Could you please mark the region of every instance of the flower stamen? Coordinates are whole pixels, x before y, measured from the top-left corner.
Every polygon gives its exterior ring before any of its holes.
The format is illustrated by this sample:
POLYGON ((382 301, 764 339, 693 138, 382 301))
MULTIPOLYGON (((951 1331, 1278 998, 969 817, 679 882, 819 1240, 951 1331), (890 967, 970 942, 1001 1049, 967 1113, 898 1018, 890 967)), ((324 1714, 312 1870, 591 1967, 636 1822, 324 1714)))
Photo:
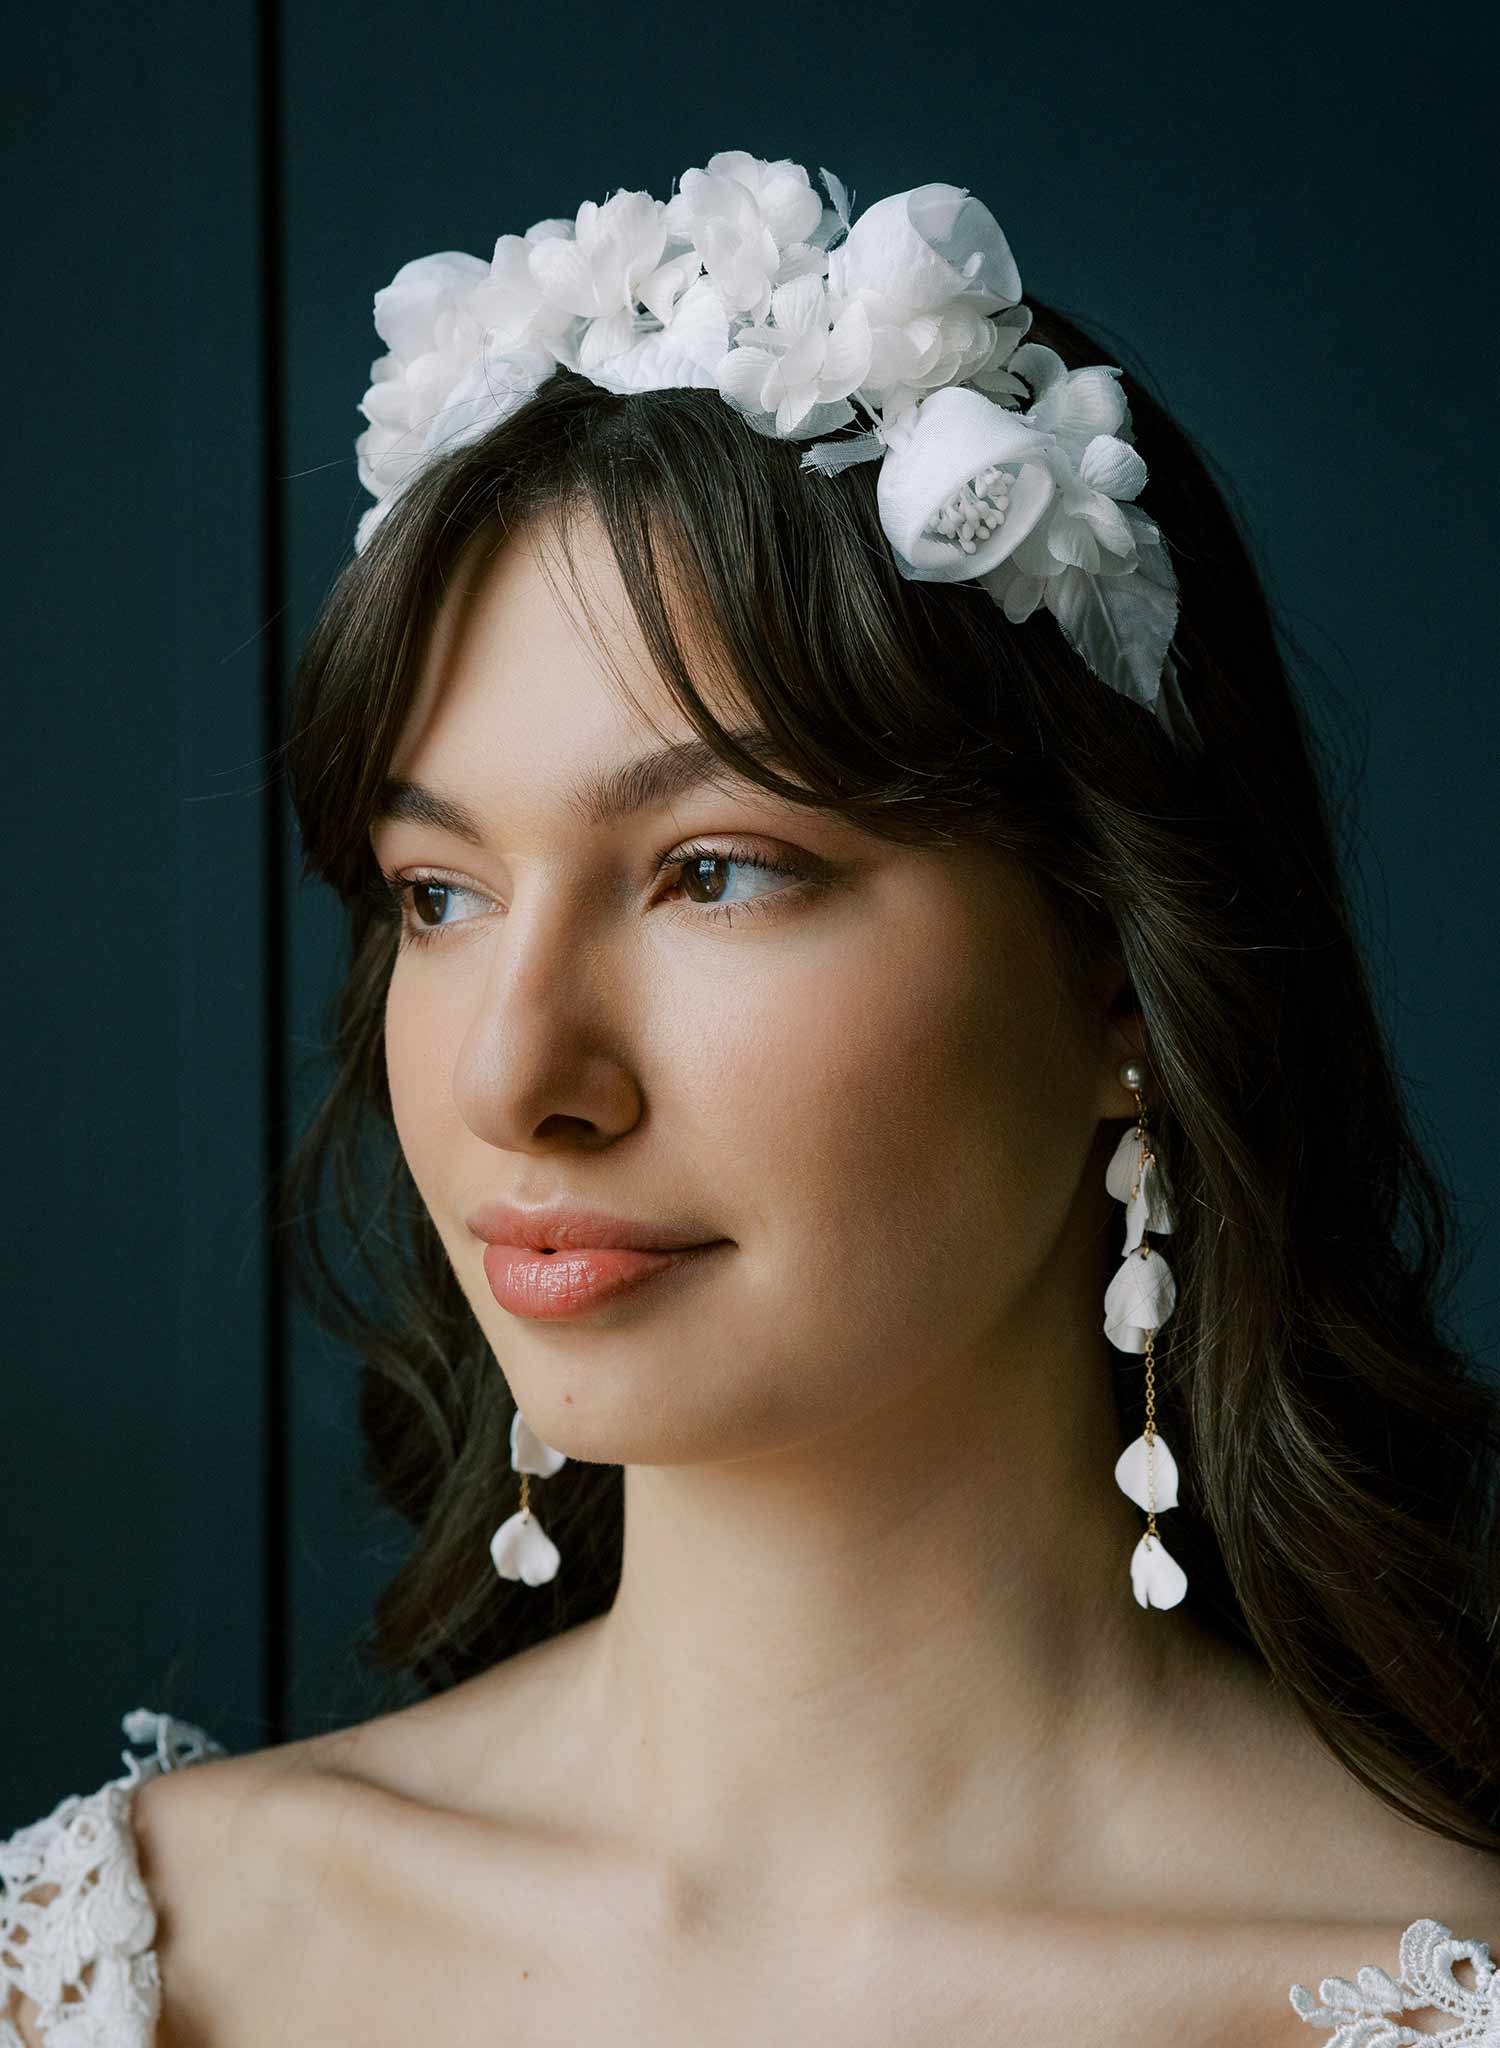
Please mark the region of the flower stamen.
POLYGON ((936 536, 956 541, 964 553, 973 554, 979 545, 1003 524, 1007 513, 1013 480, 1009 472, 996 465, 989 465, 940 505, 927 530, 936 536))

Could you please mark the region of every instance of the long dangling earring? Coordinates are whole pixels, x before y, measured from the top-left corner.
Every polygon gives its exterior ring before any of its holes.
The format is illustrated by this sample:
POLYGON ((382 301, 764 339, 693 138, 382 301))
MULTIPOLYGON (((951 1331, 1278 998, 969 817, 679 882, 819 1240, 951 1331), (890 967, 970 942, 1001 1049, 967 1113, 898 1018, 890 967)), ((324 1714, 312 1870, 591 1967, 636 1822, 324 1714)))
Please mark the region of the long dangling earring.
POLYGON ((1146 1355, 1145 1431, 1117 1459, 1114 1476, 1122 1491, 1148 1514, 1148 1524, 1129 1561, 1132 1587, 1138 1604, 1166 1609, 1181 1602, 1187 1587, 1186 1575, 1162 1544, 1156 1528, 1156 1513, 1178 1505, 1178 1468, 1170 1450, 1155 1428, 1154 1337, 1177 1303, 1174 1276, 1162 1254, 1144 1243, 1144 1232, 1170 1233, 1174 1226, 1156 1157, 1149 1143, 1142 1089, 1145 1077, 1143 1065, 1133 1059, 1120 1067, 1120 1082, 1136 1096, 1137 1124, 1123 1133, 1105 1173, 1110 1194, 1127 1205, 1123 1263, 1105 1293, 1105 1332, 1117 1349, 1146 1355))
POLYGON ((550 1477, 567 1462, 565 1454, 543 1442, 517 1409, 510 1431, 511 1466, 522 1474, 520 1507, 496 1529, 490 1543, 490 1554, 498 1576, 536 1586, 554 1579, 561 1556, 530 1508, 529 1475, 550 1477))

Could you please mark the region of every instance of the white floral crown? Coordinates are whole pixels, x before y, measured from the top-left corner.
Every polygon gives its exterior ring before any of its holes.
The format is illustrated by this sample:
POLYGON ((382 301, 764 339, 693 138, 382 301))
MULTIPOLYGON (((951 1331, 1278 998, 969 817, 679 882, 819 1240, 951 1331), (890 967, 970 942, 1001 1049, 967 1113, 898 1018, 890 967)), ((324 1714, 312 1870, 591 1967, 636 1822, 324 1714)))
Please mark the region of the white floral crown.
POLYGON ((1007 239, 989 210, 962 187, 932 182, 880 200, 853 220, 842 180, 824 169, 825 207, 802 166, 728 150, 683 173, 670 201, 629 190, 497 240, 490 262, 453 250, 409 260, 374 298, 374 324, 390 352, 375 361, 360 410, 370 424, 355 440, 359 479, 378 501, 359 520, 354 551, 360 553, 406 483, 431 460, 479 438, 525 403, 560 364, 620 394, 681 386, 713 388, 761 434, 801 441, 864 419, 863 433, 809 447, 801 466, 824 475, 878 457, 877 508, 901 575, 913 580, 981 582, 1014 624, 1045 604, 1093 673, 1173 726, 1186 724, 1168 651, 1178 615, 1177 581, 1158 529, 1133 502, 1147 479, 1114 366, 1067 367, 1053 349, 1023 340, 1033 320, 1007 239))

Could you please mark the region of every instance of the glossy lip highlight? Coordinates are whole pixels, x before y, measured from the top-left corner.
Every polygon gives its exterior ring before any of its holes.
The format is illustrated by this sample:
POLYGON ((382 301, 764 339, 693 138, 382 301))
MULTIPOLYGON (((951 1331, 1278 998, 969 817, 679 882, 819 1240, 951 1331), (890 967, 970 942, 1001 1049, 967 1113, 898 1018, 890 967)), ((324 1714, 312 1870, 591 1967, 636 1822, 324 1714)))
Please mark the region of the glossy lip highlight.
POLYGON ((694 1248, 729 1241, 692 1230, 624 1218, 576 1204, 564 1203, 545 1208, 524 1209, 502 1202, 492 1202, 475 1209, 465 1219, 471 1234, 489 1244, 503 1244, 535 1250, 573 1251, 594 1249, 675 1250, 694 1248))

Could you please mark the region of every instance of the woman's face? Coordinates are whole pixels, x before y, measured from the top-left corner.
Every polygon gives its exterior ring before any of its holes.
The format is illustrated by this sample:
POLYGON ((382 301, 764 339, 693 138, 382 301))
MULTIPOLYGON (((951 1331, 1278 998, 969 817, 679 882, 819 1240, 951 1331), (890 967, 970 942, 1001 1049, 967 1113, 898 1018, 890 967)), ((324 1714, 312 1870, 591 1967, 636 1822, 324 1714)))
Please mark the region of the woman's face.
POLYGON ((528 1420, 544 1440, 578 1458, 629 1464, 724 1460, 788 1447, 918 1390, 936 1375, 997 1359, 1024 1329, 1027 1349, 1102 1321, 1100 1231, 1114 1217, 1102 1167, 1133 1102, 1116 1071, 1138 1042, 1110 1013, 1117 972, 1082 1001, 1064 985, 1040 897, 1021 867, 987 850, 911 850, 757 792, 691 788, 660 807, 591 824, 567 800, 578 783, 695 733, 652 673, 601 533, 585 527, 576 552, 611 620, 611 647, 657 731, 611 682, 566 586, 554 591, 523 533, 450 584, 391 775, 456 801, 474 816, 483 844, 406 816, 382 820, 371 837, 387 875, 439 877, 406 905, 406 921, 425 936, 402 946, 389 983, 385 1046, 401 1147, 466 1295, 528 1420), (531 1207, 573 1201, 729 1246, 578 1318, 539 1322, 499 1306, 467 1217, 495 1200, 531 1207), (684 876, 658 861, 695 843, 786 864, 785 874, 736 863, 684 876))

